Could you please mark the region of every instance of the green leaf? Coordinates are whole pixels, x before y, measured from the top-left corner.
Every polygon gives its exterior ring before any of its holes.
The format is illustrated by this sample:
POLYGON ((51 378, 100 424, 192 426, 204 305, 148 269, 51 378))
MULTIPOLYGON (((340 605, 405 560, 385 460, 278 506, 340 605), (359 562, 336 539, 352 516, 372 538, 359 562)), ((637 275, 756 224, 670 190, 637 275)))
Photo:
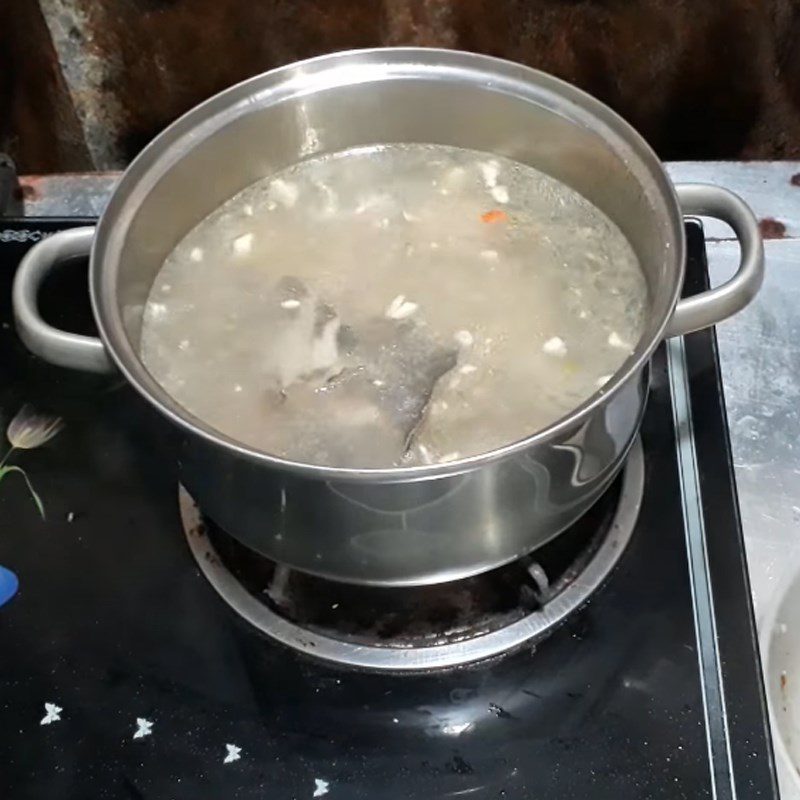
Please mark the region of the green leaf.
POLYGON ((0 481, 9 473, 17 473, 22 476, 26 484, 32 498, 42 519, 45 520, 45 511, 43 502, 37 492, 35 491, 25 470, 18 466, 14 465, 5 465, 0 468, 0 481))

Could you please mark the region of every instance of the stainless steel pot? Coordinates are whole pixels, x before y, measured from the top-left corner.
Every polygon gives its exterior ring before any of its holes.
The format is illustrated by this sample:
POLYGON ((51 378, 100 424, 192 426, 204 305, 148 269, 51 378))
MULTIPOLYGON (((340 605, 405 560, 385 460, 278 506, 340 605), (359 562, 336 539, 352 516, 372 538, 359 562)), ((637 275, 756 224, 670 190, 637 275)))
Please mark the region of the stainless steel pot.
POLYGON ((247 545, 278 561, 334 579, 361 583, 406 585, 439 582, 478 573, 516 558, 552 538, 586 511, 619 470, 638 429, 646 398, 649 358, 661 339, 709 326, 740 310, 757 293, 763 274, 763 251, 756 220, 742 200, 720 187, 695 185, 672 186, 654 153, 631 127, 600 102, 551 76, 504 61, 460 52, 414 49, 377 49, 324 56, 269 72, 224 91, 180 118, 143 151, 123 176, 97 228, 70 229, 41 242, 24 258, 14 282, 13 301, 19 335, 31 350, 54 364, 96 371, 119 369, 136 389, 184 434, 179 460, 181 480, 208 515, 247 545), (198 221, 236 192, 266 174, 314 154, 380 142, 442 143, 496 153, 533 165, 576 188, 618 224, 638 254, 649 285, 650 307, 647 329, 636 350, 603 391, 547 429, 486 454, 443 465, 377 470, 338 469, 282 460, 225 437, 175 403, 147 372, 137 354, 143 304, 165 256, 198 221), (684 214, 715 216, 731 224, 742 246, 738 272, 721 287, 678 303, 684 272, 684 214), (90 252, 90 292, 100 339, 54 330, 37 313, 37 290, 45 274, 61 259, 90 252))

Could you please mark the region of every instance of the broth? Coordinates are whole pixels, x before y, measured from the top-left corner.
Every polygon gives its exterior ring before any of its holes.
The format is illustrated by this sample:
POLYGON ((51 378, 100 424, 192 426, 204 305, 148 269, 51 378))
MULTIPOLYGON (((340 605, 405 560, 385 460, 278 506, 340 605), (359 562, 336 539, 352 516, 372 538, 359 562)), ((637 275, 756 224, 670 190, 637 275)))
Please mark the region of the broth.
POLYGON ((230 437, 274 455, 298 461, 342 467, 387 467, 451 461, 511 443, 558 420, 600 389, 631 354, 643 331, 647 287, 635 255, 621 231, 597 208, 567 186, 533 168, 504 158, 445 146, 403 144, 360 149, 309 159, 249 186, 201 221, 170 253, 153 284, 144 312, 140 351, 145 365, 171 396, 193 414, 230 437))

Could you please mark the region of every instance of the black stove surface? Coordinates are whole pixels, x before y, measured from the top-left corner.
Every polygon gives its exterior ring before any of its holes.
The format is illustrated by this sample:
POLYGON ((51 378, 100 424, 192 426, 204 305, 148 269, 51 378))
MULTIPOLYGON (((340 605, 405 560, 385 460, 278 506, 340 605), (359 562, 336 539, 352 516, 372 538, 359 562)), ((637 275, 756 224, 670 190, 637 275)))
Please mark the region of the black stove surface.
MULTIPOLYGON (((0 221, 0 415, 4 426, 24 403, 63 416, 65 429, 41 449, 14 453, 9 462, 25 467, 47 510, 42 522, 19 474, 7 473, 0 481, 0 565, 19 576, 19 592, 0 607, 0 796, 12 798, 369 798, 503 797, 514 798, 768 798, 777 797, 713 332, 703 332, 661 348, 653 362, 652 389, 642 431, 646 469, 646 491, 635 533, 617 568, 586 606, 540 644, 486 663, 447 672, 409 675, 374 674, 325 665, 273 643, 231 612, 200 573, 187 546, 178 513, 174 444, 166 427, 119 377, 105 378, 59 370, 28 354, 15 335, 10 312, 10 286, 16 264, 35 238, 76 221, 0 221)), ((83 263, 61 269, 45 288, 41 306, 48 320, 70 330, 92 332, 83 263)), ((695 292, 707 285, 701 228, 689 223, 690 260, 686 291, 695 292)))

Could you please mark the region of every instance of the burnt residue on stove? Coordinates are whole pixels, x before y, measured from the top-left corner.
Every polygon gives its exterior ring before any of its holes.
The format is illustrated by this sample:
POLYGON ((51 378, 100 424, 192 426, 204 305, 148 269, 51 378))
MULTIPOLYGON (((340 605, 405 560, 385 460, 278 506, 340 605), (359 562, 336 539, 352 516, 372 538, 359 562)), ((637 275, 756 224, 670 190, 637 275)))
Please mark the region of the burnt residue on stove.
POLYGON ((510 720, 516 719, 513 714, 507 711, 496 703, 489 703, 488 711, 499 719, 503 719, 510 720))
POLYGON ((764 217, 759 222, 759 227, 761 234, 764 239, 780 239, 785 237, 786 232, 786 228, 785 224, 771 217, 764 217))
POLYGON ((446 762, 445 767, 447 770, 455 774, 462 775, 474 774, 474 769, 471 764, 458 754, 455 754, 450 761, 446 762))
POLYGON ((572 583, 595 553, 609 530, 619 498, 618 482, 576 524, 530 555, 480 575, 441 584, 416 587, 381 587, 346 584, 303 573, 276 563, 253 551, 206 519, 205 530, 219 558, 252 596, 289 621, 309 631, 340 640, 367 645, 401 648, 425 647, 464 641, 510 625, 542 607, 572 583))

